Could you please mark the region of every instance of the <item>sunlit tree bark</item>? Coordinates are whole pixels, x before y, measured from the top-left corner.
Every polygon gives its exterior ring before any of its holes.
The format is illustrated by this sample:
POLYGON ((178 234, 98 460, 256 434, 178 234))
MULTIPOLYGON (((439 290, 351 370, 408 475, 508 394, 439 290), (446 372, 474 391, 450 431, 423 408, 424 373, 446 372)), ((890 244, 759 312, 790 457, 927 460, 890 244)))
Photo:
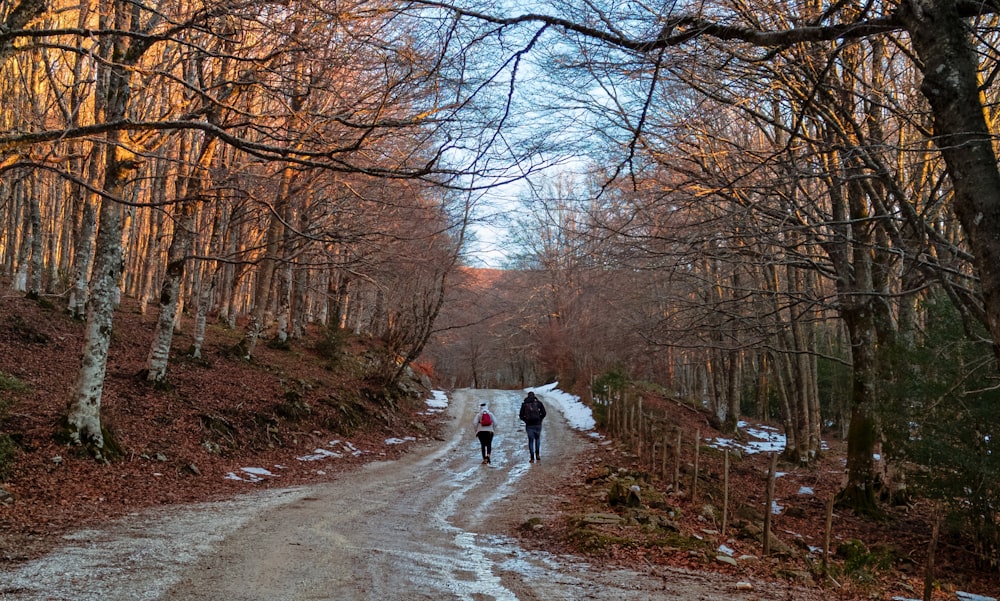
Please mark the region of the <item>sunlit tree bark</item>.
MULTIPOLYGON (((128 179, 139 169, 138 159, 120 131, 114 129, 107 134, 104 159, 105 168, 100 205, 96 252, 91 280, 81 367, 69 400, 66 417, 70 438, 77 444, 86 446, 97 458, 104 458, 105 438, 101 423, 101 404, 105 374, 122 269, 122 230, 123 208, 118 200, 125 197, 128 179)), ((123 120, 128 112, 131 95, 131 67, 142 57, 150 41, 129 43, 121 37, 114 42, 111 57, 113 62, 108 74, 107 87, 98 91, 106 98, 107 120, 114 121, 123 120)), ((126 3, 115 0, 111 12, 116 27, 121 31, 140 31, 141 26, 126 3)))
POLYGON ((206 173, 213 160, 216 138, 209 137, 202 140, 197 159, 190 172, 179 175, 182 182, 178 187, 179 198, 173 218, 173 235, 168 251, 167 266, 159 297, 159 313, 147 362, 147 381, 161 382, 167 378, 167 367, 186 265, 194 244, 199 207, 204 203, 206 173))

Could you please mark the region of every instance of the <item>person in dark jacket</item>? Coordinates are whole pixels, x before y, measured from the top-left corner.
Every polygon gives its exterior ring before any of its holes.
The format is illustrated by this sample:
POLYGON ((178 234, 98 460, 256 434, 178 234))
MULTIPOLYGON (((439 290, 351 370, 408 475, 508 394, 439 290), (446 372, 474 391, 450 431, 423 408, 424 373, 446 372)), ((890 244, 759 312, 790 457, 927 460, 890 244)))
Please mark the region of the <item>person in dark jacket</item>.
POLYGON ((531 463, 540 460, 540 438, 542 427, 542 423, 546 415, 545 407, 533 392, 528 392, 527 397, 523 401, 520 409, 519 416, 520 420, 524 422, 527 435, 530 458, 531 463))

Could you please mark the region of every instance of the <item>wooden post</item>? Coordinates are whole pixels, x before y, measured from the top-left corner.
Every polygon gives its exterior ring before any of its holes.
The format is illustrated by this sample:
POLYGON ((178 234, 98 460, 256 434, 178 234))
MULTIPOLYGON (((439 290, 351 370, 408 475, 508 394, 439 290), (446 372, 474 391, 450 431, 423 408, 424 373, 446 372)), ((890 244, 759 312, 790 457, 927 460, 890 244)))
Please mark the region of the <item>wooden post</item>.
POLYGON ((667 477, 667 460, 669 443, 667 434, 665 431, 663 434, 661 446, 662 446, 662 454, 660 472, 661 479, 665 482, 667 477))
POLYGON ((606 409, 607 423, 606 425, 608 433, 613 437, 615 432, 614 427, 614 411, 616 404, 612 395, 609 390, 606 400, 606 409))
POLYGON ((627 393, 623 391, 623 404, 622 437, 623 441, 631 442, 630 436, 631 422, 631 409, 627 393))
POLYGON ((826 504, 826 516, 822 562, 823 572, 826 573, 827 569, 832 530, 832 521, 835 499, 835 495, 831 495, 826 504))
POLYGON ((656 451, 660 443, 657 439, 660 432, 657 429, 651 418, 649 421, 649 471, 655 473, 656 471, 656 458, 659 456, 656 451))
POLYGON ((923 601, 931 601, 935 567, 935 558, 936 548, 938 541, 940 526, 940 516, 936 516, 932 529, 931 541, 929 545, 923 592, 923 601))
POLYGON ((694 441, 694 471, 692 479, 691 495, 690 496, 692 504, 697 501, 697 485, 699 474, 700 444, 700 430, 696 430, 696 433, 694 441))
POLYGON ((645 438, 644 434, 645 424, 645 418, 642 411, 642 400, 640 396, 637 405, 637 421, 635 430, 636 438, 635 451, 640 464, 641 466, 645 455, 644 450, 645 438))
POLYGON ((730 463, 729 450, 725 448, 724 455, 724 489, 723 510, 721 532, 723 537, 725 536, 728 522, 729 487, 729 477, 730 463))
POLYGON ((632 443, 632 450, 633 454, 637 454, 637 448, 641 441, 641 431, 640 433, 641 415, 637 406, 633 404, 632 409, 633 419, 630 431, 632 443))
POLYGON ((622 429, 622 415, 621 413, 623 405, 623 400, 621 394, 617 393, 615 399, 615 406, 614 410, 615 414, 615 430, 614 430, 616 439, 620 440, 622 429))
POLYGON ((682 441, 682 432, 678 427, 676 441, 676 445, 674 448, 674 464, 673 487, 675 493, 679 492, 680 478, 681 447, 682 441))
POLYGON ((613 438, 617 438, 618 428, 618 412, 620 405, 619 399, 617 398, 615 394, 609 391, 609 406, 608 410, 609 416, 609 431, 613 438))
POLYGON ((618 424, 621 420, 621 417, 618 412, 621 411, 622 405, 621 399, 619 398, 617 393, 611 395, 611 403, 612 403, 610 411, 614 425, 611 426, 611 436, 618 439, 618 434, 619 428, 618 424))
POLYGON ((660 456, 659 451, 660 442, 656 438, 654 432, 650 432, 650 472, 655 474, 657 470, 659 461, 657 460, 660 456))
POLYGON ((767 485, 766 502, 763 531, 763 556, 768 556, 770 552, 771 520, 774 498, 775 478, 777 462, 777 453, 772 453, 771 458, 771 462, 768 474, 767 485))

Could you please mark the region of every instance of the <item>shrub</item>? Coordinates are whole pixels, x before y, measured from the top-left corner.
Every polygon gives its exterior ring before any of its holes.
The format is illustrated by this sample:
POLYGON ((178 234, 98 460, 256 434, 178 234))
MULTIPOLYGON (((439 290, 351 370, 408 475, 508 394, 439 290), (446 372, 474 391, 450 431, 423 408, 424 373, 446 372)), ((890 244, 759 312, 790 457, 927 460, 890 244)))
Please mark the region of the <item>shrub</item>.
MULTIPOLYGON (((0 391, 17 392, 25 392, 29 390, 30 386, 22 381, 13 376, 0 372, 0 391)), ((4 409, 0 406, 0 410, 4 409)), ((0 414, 0 418, 2 418, 2 414, 0 414)))
POLYGON ((1000 444, 996 434, 1000 429, 1000 393, 995 384, 995 360, 984 331, 967 334, 968 327, 952 304, 943 298, 930 297, 922 304, 926 315, 925 337, 912 348, 896 350, 890 370, 895 384, 888 389, 890 400, 882 417, 887 438, 887 449, 905 470, 909 491, 940 501, 951 513, 951 519, 962 525, 956 531, 969 536, 981 567, 995 567, 1000 548, 1000 444))

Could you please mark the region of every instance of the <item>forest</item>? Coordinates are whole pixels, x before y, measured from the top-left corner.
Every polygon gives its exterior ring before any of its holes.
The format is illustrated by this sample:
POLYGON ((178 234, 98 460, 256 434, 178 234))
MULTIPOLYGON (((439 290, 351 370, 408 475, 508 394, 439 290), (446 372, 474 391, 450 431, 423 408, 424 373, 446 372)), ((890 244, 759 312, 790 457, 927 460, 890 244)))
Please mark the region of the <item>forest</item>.
POLYGON ((124 295, 157 318, 143 375, 152 387, 169 385, 173 335, 182 320, 194 333, 189 355, 199 357, 206 324, 219 322, 242 333, 233 351, 250 360, 261 341, 279 345, 320 327, 332 341, 346 333, 380 340, 376 374, 388 386, 416 363, 447 387, 522 387, 557 380, 567 389, 604 400, 638 381, 704 404, 722 431, 735 432, 744 416, 781 423, 788 438, 785 459, 807 467, 822 454, 822 435, 847 440, 846 480, 837 502, 869 516, 914 495, 937 500, 971 540, 977 564, 1000 569, 1000 371, 1000 171, 996 154, 1000 92, 1000 3, 951 0, 654 3, 552 0, 525 5, 439 0, 310 0, 289 2, 88 0, 3 0, 0 14, 0 272, 16 292, 35 299, 59 298, 87 329, 65 417, 69 440, 104 460, 101 401, 116 310, 124 295), (485 270, 475 252, 485 227, 504 228, 503 264, 485 270))

